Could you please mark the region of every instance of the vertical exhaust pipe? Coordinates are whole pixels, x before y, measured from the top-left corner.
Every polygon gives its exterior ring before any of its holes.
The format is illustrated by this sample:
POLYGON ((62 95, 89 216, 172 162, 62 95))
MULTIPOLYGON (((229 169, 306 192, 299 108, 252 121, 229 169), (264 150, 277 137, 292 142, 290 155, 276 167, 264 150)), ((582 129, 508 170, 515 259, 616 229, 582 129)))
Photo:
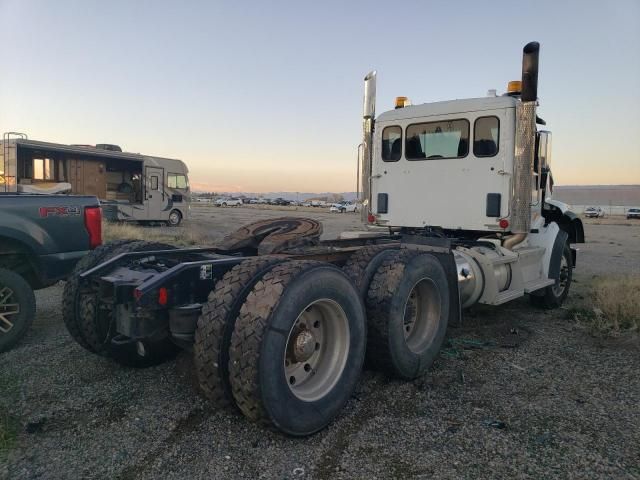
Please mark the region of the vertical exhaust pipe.
POLYGON ((535 151, 536 123, 539 46, 539 42, 530 42, 523 49, 522 74, 522 88, 520 100, 516 107, 516 129, 512 191, 511 220, 511 230, 514 234, 506 239, 503 243, 504 247, 510 249, 525 240, 530 230, 533 177, 533 164, 535 151))
POLYGON ((365 76, 364 81, 363 118, 362 164, 361 177, 361 194, 359 200, 362 206, 361 211, 361 219, 363 223, 367 223, 369 215, 371 212, 371 176, 372 162, 373 140, 373 126, 375 118, 376 88, 376 70, 370 72, 365 76))
POLYGON ((540 46, 538 42, 529 42, 523 49, 521 96, 521 102, 534 102, 537 100, 538 78, 538 74, 539 52, 540 46))

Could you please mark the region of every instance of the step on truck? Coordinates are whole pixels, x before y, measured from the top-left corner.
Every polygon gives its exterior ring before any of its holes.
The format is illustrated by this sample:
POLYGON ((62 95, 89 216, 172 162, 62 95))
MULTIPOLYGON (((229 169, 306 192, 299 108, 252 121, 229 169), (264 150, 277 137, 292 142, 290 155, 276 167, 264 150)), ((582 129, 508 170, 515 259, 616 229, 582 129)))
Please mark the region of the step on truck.
POLYGON ((78 270, 64 291, 65 322, 72 336, 90 352, 108 357, 124 365, 143 367, 167 360, 179 349, 192 349, 201 390, 215 407, 236 406, 247 418, 295 436, 311 435, 329 424, 355 390, 364 362, 392 377, 411 380, 426 373, 441 349, 448 325, 461 323, 463 310, 477 303, 497 305, 528 295, 535 307, 558 308, 569 293, 577 253, 573 245, 584 241, 582 223, 566 206, 552 199, 551 134, 537 113, 538 43, 524 46, 521 81, 511 82, 505 95, 414 105, 400 96, 394 109, 375 117, 375 71, 365 76, 361 170, 363 231, 342 234, 338 239, 321 241, 322 224, 307 218, 278 218, 245 225, 211 248, 180 249, 143 242, 120 243, 97 252, 83 271, 78 270))

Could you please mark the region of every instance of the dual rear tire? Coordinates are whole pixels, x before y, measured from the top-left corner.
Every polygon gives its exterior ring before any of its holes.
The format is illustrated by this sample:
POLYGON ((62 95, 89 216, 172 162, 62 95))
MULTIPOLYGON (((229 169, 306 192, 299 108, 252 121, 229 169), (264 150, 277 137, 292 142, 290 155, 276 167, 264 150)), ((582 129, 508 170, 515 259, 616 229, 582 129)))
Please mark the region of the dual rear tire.
POLYGON ((102 245, 94 250, 80 261, 67 281, 63 293, 63 320, 68 331, 74 340, 88 351, 94 354, 109 358, 122 365, 131 367, 142 368, 159 364, 175 356, 179 349, 170 339, 168 330, 159 332, 152 338, 136 341, 117 342, 113 313, 105 306, 99 305, 96 288, 91 285, 83 285, 79 276, 84 272, 123 253, 174 249, 175 247, 163 243, 127 240, 123 240, 102 245))
POLYGON ((206 307, 199 321, 194 350, 196 367, 202 389, 207 397, 218 406, 233 404, 248 418, 295 436, 309 435, 325 427, 338 413, 355 390, 364 359, 366 343, 366 324, 364 308, 354 285, 342 271, 330 264, 304 261, 286 261, 276 258, 258 258, 239 264, 221 280, 210 297, 210 308, 206 307), (236 287, 233 280, 241 278, 244 272, 248 278, 242 287, 236 287))
POLYGON ((394 377, 413 379, 423 374, 433 362, 443 341, 448 319, 448 287, 443 268, 433 256, 391 247, 361 249, 343 271, 330 264, 308 261, 293 261, 277 256, 251 258, 234 267, 216 285, 198 322, 194 348, 194 362, 203 393, 217 407, 235 406, 249 419, 295 436, 309 435, 325 427, 339 412, 355 390, 366 354, 371 364, 394 377))

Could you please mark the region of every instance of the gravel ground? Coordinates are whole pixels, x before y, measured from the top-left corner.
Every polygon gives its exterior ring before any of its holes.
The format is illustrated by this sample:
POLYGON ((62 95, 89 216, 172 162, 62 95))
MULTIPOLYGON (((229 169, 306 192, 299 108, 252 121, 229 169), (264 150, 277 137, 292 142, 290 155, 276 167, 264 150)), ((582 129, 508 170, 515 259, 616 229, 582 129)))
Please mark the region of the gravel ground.
MULTIPOLYGON (((480 307, 466 312, 464 327, 450 329, 448 343, 430 374, 414 382, 393 381, 373 371, 364 372, 359 388, 340 416, 327 429, 309 438, 295 440, 253 425, 235 411, 215 411, 196 392, 190 354, 183 353, 173 362, 145 370, 126 369, 87 353, 69 337, 62 323, 60 308, 61 285, 37 292, 38 314, 33 327, 19 347, 0 356, 0 410, 16 420, 19 430, 17 443, 7 457, 0 457, 0 478, 317 478, 321 479, 360 478, 640 478, 640 347, 634 339, 598 340, 567 318, 566 310, 543 312, 531 309, 525 299, 498 308, 480 307)), ((570 304, 579 302, 591 277, 611 273, 640 273, 640 226, 586 225, 589 242, 581 250, 570 304)), ((243 209, 199 213, 195 223, 213 237, 262 214, 243 209)), ((356 226, 358 216, 320 213, 310 215, 325 221, 327 235, 356 226)))

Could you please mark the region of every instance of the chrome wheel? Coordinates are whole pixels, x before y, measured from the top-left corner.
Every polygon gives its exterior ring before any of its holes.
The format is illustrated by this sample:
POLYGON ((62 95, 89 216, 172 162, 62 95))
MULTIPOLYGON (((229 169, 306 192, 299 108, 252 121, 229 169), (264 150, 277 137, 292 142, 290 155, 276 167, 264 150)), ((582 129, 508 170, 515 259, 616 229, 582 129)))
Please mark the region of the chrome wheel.
POLYGON ((14 326, 13 317, 21 312, 19 303, 16 303, 13 290, 8 287, 0 285, 0 333, 8 333, 14 326))
POLYGON ((421 353, 433 340, 437 332, 441 314, 440 307, 441 302, 439 289, 433 281, 429 278, 423 278, 414 285, 405 304, 403 328, 405 340, 409 349, 413 352, 417 354, 421 353))
POLYGON ((569 278, 569 267, 566 256, 564 254, 561 258, 560 271, 558 281, 552 287, 553 294, 557 297, 560 297, 564 292, 567 286, 569 278))
POLYGON ((289 333, 284 358, 284 373, 291 392, 302 401, 315 401, 323 397, 333 389, 344 371, 349 351, 350 335, 348 320, 344 311, 340 305, 331 299, 320 299, 308 305, 298 317, 289 333))

